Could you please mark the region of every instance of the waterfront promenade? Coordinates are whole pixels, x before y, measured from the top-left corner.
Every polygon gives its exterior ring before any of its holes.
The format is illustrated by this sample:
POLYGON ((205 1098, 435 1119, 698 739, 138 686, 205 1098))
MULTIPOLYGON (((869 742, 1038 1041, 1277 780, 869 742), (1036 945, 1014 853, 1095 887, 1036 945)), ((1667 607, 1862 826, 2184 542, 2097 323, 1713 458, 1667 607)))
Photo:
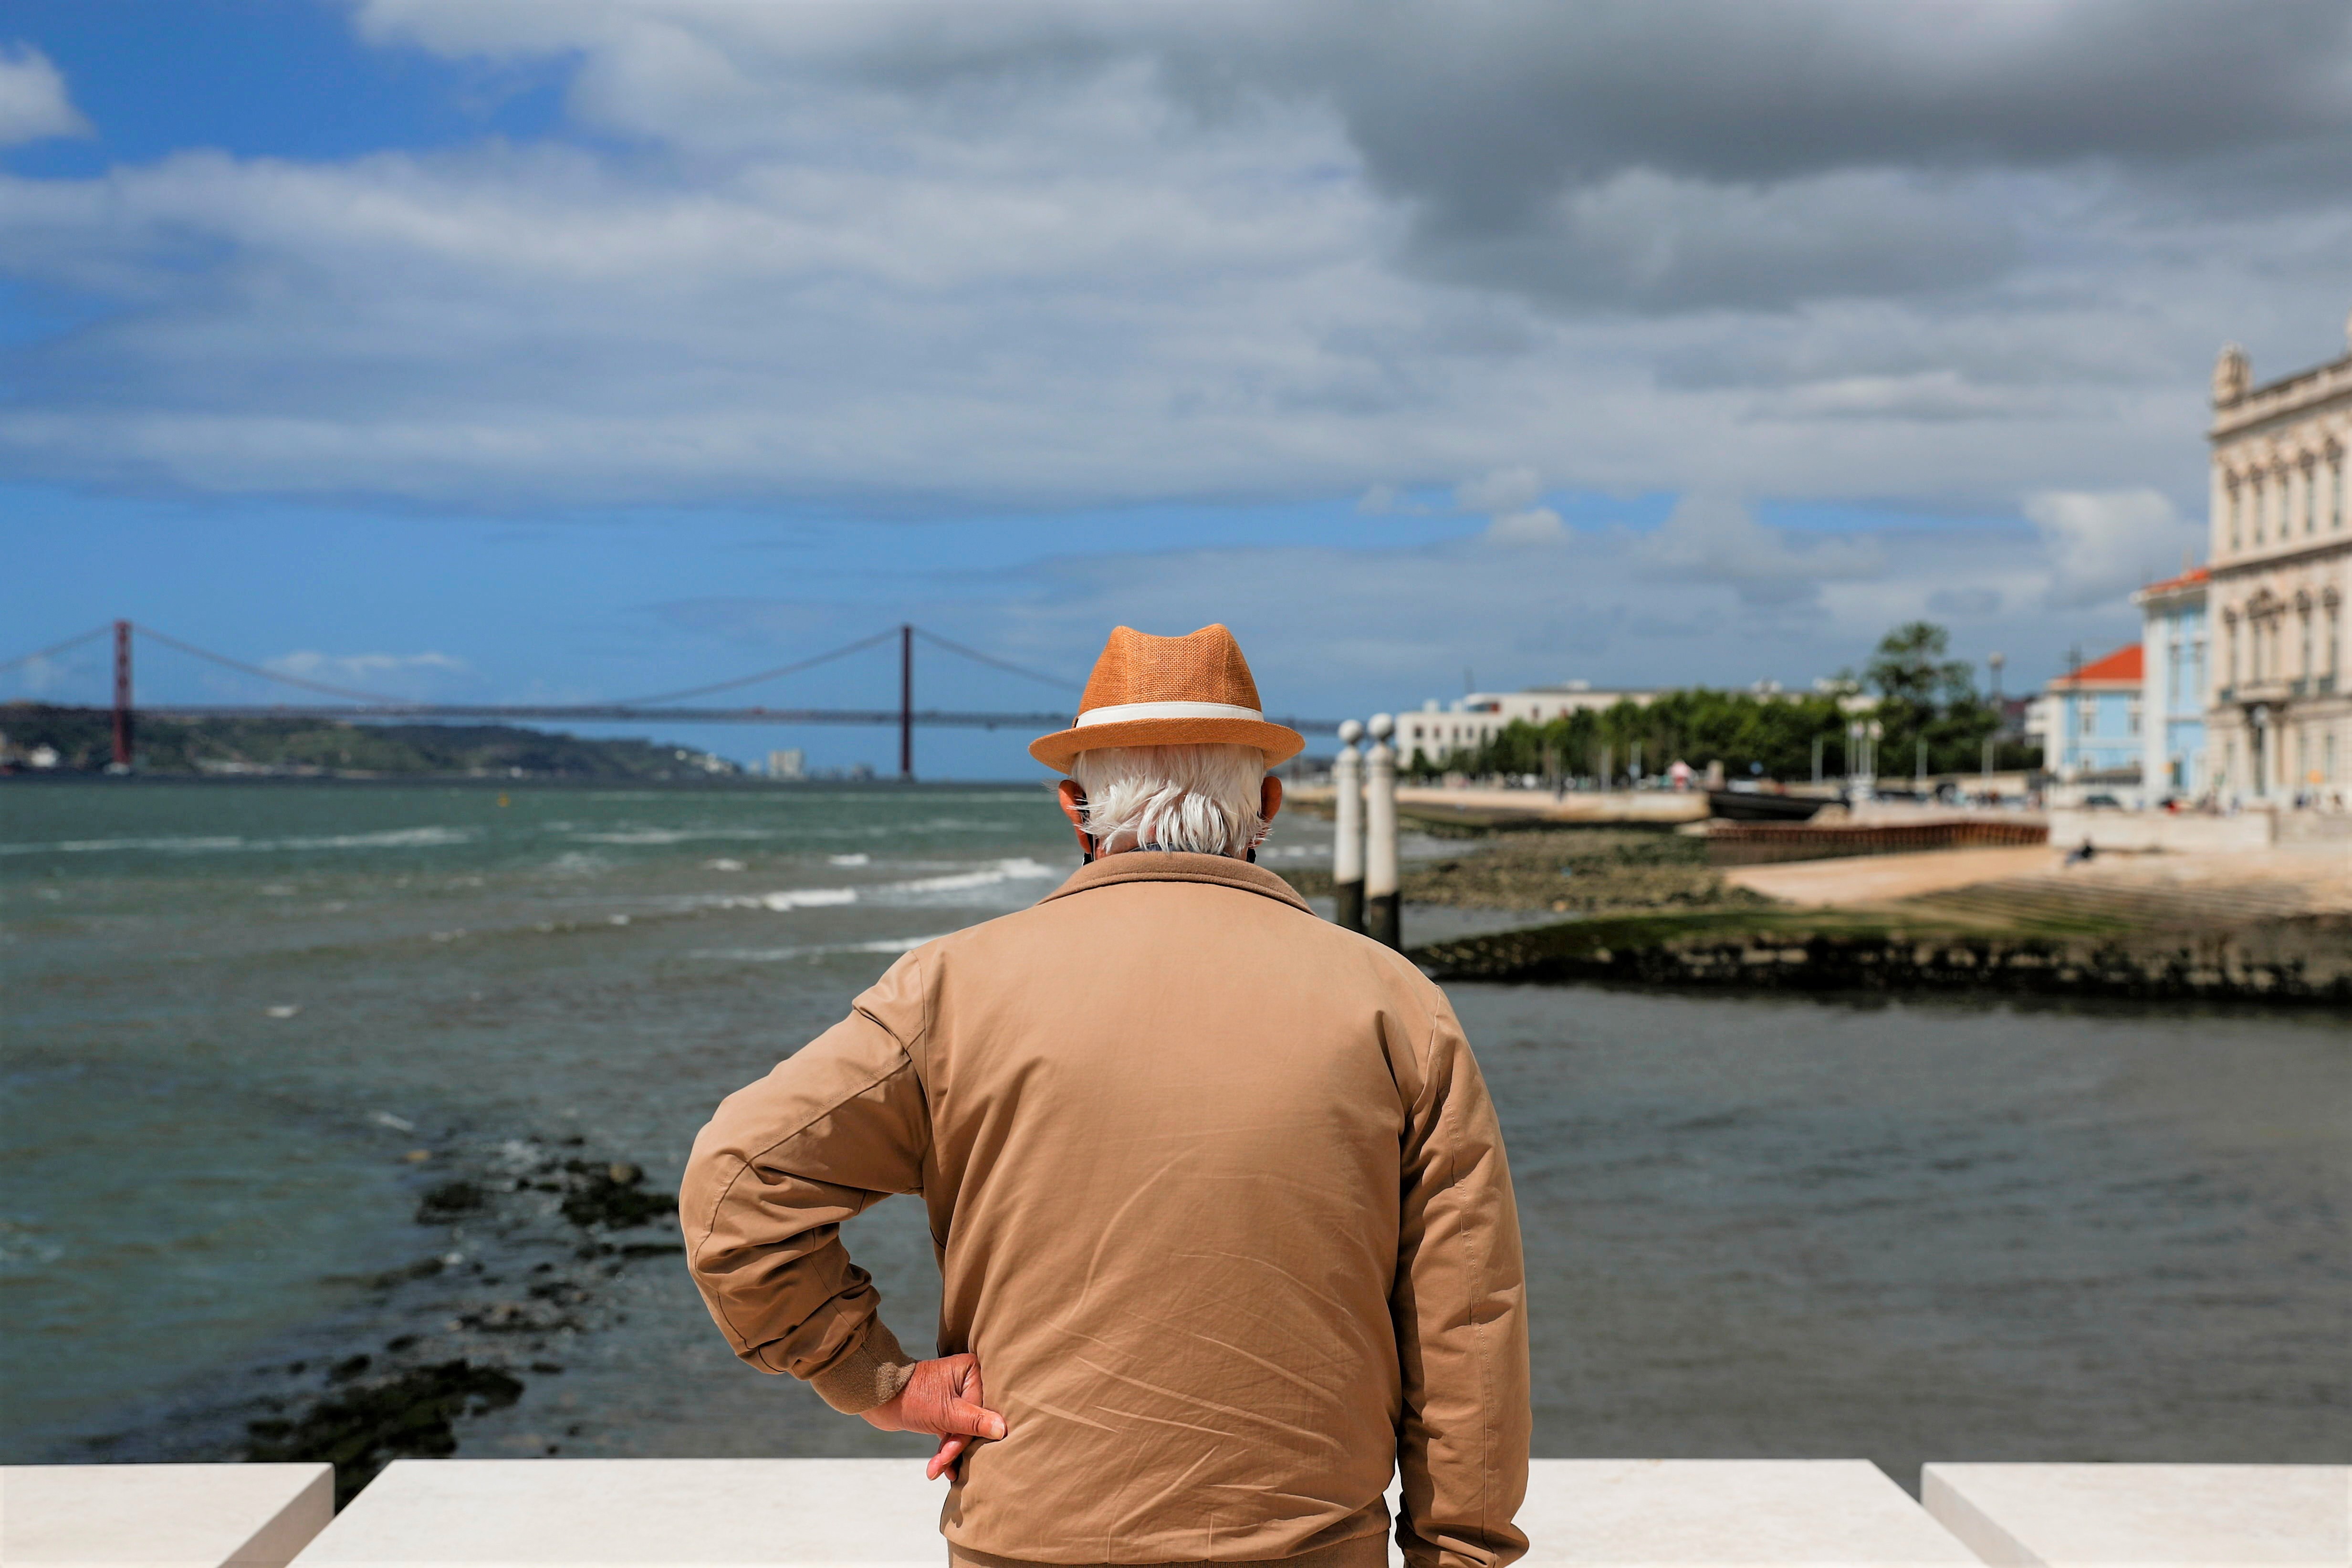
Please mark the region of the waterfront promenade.
MULTIPOLYGON (((923 1480, 920 1459, 410 1460, 393 1465, 337 1517, 327 1465, 17 1467, 0 1471, 0 1559, 15 1568, 104 1564, 153 1568, 359 1568, 392 1564, 510 1568, 799 1565, 933 1566, 946 1557, 936 1522, 943 1487, 923 1480)), ((1953 1568, 1989 1564, 2164 1564, 2170 1568, 2338 1568, 2352 1552, 2352 1467, 1930 1463, 1917 1502, 1866 1460, 1536 1459, 1517 1519, 1531 1542, 1528 1563, 1953 1568)))

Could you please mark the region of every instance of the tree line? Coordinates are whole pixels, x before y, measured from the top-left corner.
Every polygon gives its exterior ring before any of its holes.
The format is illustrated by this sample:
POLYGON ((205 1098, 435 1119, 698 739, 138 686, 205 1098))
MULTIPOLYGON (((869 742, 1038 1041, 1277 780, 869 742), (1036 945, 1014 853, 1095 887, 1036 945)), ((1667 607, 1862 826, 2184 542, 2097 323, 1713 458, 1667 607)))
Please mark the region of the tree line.
MULTIPOLYGON (((1646 704, 1625 700, 1603 710, 1579 711, 1538 724, 1516 720, 1480 745, 1416 761, 1410 771, 1422 779, 1453 772, 1476 776, 1532 774, 1546 778, 1622 778, 1638 757, 1644 774, 1656 774, 1678 759, 1700 769, 1720 761, 1728 778, 1811 779, 1818 741, 1824 774, 1841 776, 1853 766, 1851 723, 1874 724, 1878 773, 1890 778, 1912 773, 1924 739, 1928 773, 1973 772, 1983 766, 1985 741, 2000 728, 2000 715, 1990 698, 1978 692, 1971 663, 1948 658, 1948 633, 1932 623, 1911 622, 1887 632, 1859 677, 1846 670, 1812 693, 1759 693, 1696 688, 1664 693, 1646 704)), ((2039 767, 2040 747, 2011 736, 1998 747, 1993 765, 2000 769, 2039 767)))

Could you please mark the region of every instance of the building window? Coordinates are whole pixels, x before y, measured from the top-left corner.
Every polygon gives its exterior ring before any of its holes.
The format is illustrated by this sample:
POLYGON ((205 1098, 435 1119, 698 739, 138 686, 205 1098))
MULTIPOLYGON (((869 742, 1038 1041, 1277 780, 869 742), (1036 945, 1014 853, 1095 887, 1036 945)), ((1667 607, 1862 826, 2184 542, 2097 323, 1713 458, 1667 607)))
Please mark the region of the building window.
POLYGON ((2142 720, 2140 700, 2135 698, 2126 700, 2126 733, 2136 737, 2141 733, 2142 720))
POLYGON ((2078 733, 2084 736, 2094 735, 2097 732, 2095 698, 2078 696, 2075 700, 2078 733))
POLYGON ((2327 673, 2332 679, 2339 673, 2340 643, 2340 626, 2339 607, 2336 603, 2330 603, 2326 606, 2327 673))
POLYGON ((2300 657, 2299 675, 2306 680, 2316 673, 2313 657, 2313 618, 2307 606, 2299 611, 2300 657))
POLYGON ((2226 496, 2224 507, 2229 548, 2234 552, 2241 546, 2241 486, 2234 475, 2226 480, 2226 496))
POLYGON ((2250 478, 2249 510, 2251 514, 2252 544, 2259 547, 2264 541, 2265 519, 2264 512, 2266 502, 2267 489, 2262 477, 2258 474, 2250 478))
POLYGON ((2303 508, 2304 533, 2308 536, 2317 531, 2319 507, 2318 474, 2315 457, 2306 455, 2300 463, 2301 494, 2303 508))
POLYGON ((2240 650, 2239 623, 2235 616, 2225 616, 2225 668, 2228 683, 2233 687, 2240 682, 2240 650))
POLYGON ((2343 454, 2339 452, 2331 459, 2330 468, 2332 474, 2330 523, 2331 531, 2341 529, 2344 525, 2346 510, 2346 468, 2343 454))

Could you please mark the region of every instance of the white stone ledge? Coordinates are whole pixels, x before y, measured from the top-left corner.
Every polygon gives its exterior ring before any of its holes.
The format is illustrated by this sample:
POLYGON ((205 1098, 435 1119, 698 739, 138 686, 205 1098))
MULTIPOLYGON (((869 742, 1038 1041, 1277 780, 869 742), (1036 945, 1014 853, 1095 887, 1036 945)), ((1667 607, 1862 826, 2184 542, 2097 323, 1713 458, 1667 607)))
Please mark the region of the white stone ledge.
MULTIPOLYGON (((109 1564, 118 1568, 893 1568, 944 1563, 936 1521, 945 1486, 923 1480, 920 1460, 406 1460, 391 1466, 330 1524, 331 1477, 324 1465, 19 1467, 0 1470, 0 1563, 9 1568, 109 1564)), ((1532 1540, 1529 1564, 1667 1565, 1681 1568, 1959 1568, 1978 1563, 2065 1568, 2342 1568, 2352 1560, 2352 1467, 1931 1465, 1924 1472, 1925 1510, 1866 1460, 1536 1460, 1518 1521, 1532 1540)))
POLYGON ((1926 1508, 1987 1563, 2064 1568, 2128 1564, 2151 1568, 2340 1568, 2352 1562, 2352 1467, 2123 1464, 1929 1464, 1923 1469, 1922 1494, 1926 1508))
POLYGON ((1680 1568, 1733 1568, 1737 1565, 1870 1565, 1874 1568, 1962 1564, 1975 1568, 1975 1558, 1886 1475, 1867 1460, 1541 1460, 1531 1462, 1528 1494, 1517 1521, 1530 1539, 1529 1563, 1674 1564, 1680 1568))
POLYGON ((466 1565, 469 1568, 616 1568, 620 1565, 676 1568, 751 1568, 756 1565, 940 1568, 946 1558, 937 1522, 946 1483, 925 1481, 922 1460, 450 1459, 399 1461, 386 1468, 299 1557, 300 1568, 466 1565))
POLYGON ((0 1468, 0 1563, 8 1568, 45 1568, 51 1564, 111 1565, 115 1568, 283 1568, 333 1517, 333 1476, 326 1464, 15 1466, 0 1468))
MULTIPOLYGON (((617 1567, 735 1568, 777 1564, 940 1567, 945 1557, 936 1521, 945 1486, 923 1480, 919 1460, 565 1460, 410 1461, 393 1465, 300 1556, 296 1568, 555 1568, 617 1567)), ((1874 1568, 1974 1568, 1974 1559, 1895 1484, 1867 1461, 1653 1461, 1538 1460, 1519 1521, 1534 1540, 1529 1563, 1706 1565, 1871 1565, 1874 1568)))

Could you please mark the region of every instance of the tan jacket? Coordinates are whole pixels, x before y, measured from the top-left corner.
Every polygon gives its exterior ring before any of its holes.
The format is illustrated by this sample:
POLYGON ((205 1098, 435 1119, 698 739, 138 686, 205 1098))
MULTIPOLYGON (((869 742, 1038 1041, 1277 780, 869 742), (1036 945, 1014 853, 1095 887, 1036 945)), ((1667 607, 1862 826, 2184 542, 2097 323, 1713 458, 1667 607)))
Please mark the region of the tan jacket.
POLYGON ((1035 907, 925 944, 896 963, 842 1022, 723 1104, 696 1142, 680 1199, 690 1268, 716 1321, 743 1360, 807 1379, 837 1409, 861 1411, 895 1395, 911 1362, 877 1316, 877 1294, 840 1243, 837 1226, 894 1192, 923 1196, 943 1277, 940 1353, 974 1352, 1009 1436, 970 1451, 942 1513, 952 1557, 970 1563, 1135 1563, 1311 1558, 1315 1568, 1381 1568, 1391 1466, 1402 1475, 1401 1541, 1413 1568, 1486 1568, 1516 1559, 1531 1422, 1520 1237, 1497 1121, 1475 1063, 1442 992, 1397 954, 1315 917, 1281 879, 1241 860, 1181 853, 1129 852, 1095 861, 1035 907))

